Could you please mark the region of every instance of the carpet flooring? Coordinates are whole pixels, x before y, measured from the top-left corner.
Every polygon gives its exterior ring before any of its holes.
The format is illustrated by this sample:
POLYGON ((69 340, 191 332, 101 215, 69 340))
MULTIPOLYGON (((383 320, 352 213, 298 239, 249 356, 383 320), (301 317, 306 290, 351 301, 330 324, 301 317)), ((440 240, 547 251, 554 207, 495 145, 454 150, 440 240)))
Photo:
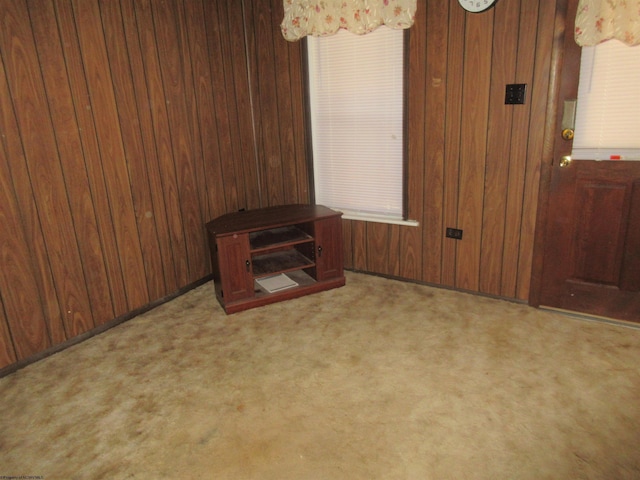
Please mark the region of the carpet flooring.
POLYGON ((48 479, 294 479, 298 480, 418 479, 640 479, 640 329, 579 319, 504 301, 347 271, 346 287, 227 316, 216 302, 212 283, 207 283, 167 303, 99 335, 0 379, 0 477, 27 476, 48 479))

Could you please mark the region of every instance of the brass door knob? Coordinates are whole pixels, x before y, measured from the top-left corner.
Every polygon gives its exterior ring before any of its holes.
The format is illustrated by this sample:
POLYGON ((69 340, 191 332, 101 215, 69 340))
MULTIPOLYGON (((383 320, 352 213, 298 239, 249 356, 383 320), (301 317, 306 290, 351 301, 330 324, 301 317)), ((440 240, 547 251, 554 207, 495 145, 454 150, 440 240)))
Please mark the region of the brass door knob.
POLYGON ((559 165, 562 168, 568 167, 571 164, 572 160, 571 156, 570 155, 566 155, 561 158, 559 165))

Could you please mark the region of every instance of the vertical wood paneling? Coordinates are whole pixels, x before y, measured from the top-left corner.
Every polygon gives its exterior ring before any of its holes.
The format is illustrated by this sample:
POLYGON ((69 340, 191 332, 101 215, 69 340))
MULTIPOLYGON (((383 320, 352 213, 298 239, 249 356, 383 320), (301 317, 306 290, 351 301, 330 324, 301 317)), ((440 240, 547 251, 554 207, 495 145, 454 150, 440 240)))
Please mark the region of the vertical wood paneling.
POLYGON ((11 335, 8 326, 8 321, 3 306, 2 298, 0 296, 0 369, 16 362, 17 359, 11 335))
MULTIPOLYGON (((527 152, 527 162, 524 180, 524 187, 521 228, 519 238, 519 254, 515 298, 528 299, 530 294, 533 268, 533 258, 538 199, 542 166, 549 163, 545 160, 552 156, 552 142, 545 139, 545 127, 548 123, 547 118, 555 119, 555 111, 552 107, 548 112, 547 107, 556 99, 550 82, 552 67, 551 61, 554 56, 554 43, 556 7, 557 1, 539 2, 538 24, 535 51, 534 70, 531 93, 532 100, 527 152)), ((503 294, 508 295, 510 290, 503 287, 503 294)))
POLYGON ((190 278, 199 278, 205 275, 209 270, 208 266, 209 252, 201 238, 205 235, 204 225, 209 218, 208 211, 208 202, 202 200, 202 196, 206 191, 206 186, 202 180, 204 176, 204 167, 202 157, 202 149, 200 125, 198 111, 200 107, 208 109, 208 105, 198 105, 196 97, 196 85, 194 64, 195 60, 192 56, 192 50, 198 51, 199 46, 206 47, 206 36, 200 37, 197 29, 192 28, 187 19, 187 10, 183 1, 179 0, 176 3, 178 33, 180 40, 180 55, 183 59, 182 66, 184 89, 185 116, 189 130, 189 141, 188 156, 184 163, 189 165, 188 179, 190 187, 187 202, 193 202, 191 214, 188 218, 192 223, 185 226, 190 254, 190 278))
POLYGON ((200 130, 193 140, 199 145, 200 157, 196 167, 199 198, 203 218, 210 219, 220 215, 224 210, 224 192, 220 175, 212 176, 211 171, 212 167, 220 164, 214 160, 218 150, 218 136, 206 133, 215 131, 215 118, 213 104, 213 88, 212 84, 209 57, 209 48, 205 18, 206 14, 202 0, 187 2, 184 6, 189 42, 191 65, 193 72, 193 90, 194 104, 192 113, 195 117, 192 122, 200 130))
MULTIPOLYGON (((148 108, 141 107, 141 112, 150 112, 155 145, 149 145, 154 154, 147 160, 151 171, 157 174, 151 176, 153 189, 157 198, 162 193, 162 202, 157 202, 157 215, 166 215, 168 230, 163 233, 170 242, 172 252, 173 270, 166 269, 170 284, 174 277, 177 285, 185 285, 189 280, 189 272, 186 241, 183 222, 176 167, 174 162, 171 131, 168 118, 168 110, 158 52, 158 41, 155 34, 152 7, 150 0, 141 0, 134 3, 138 29, 138 34, 147 88, 145 99, 148 103, 148 108)), ((139 91, 136 96, 142 100, 143 91, 139 91)), ((131 12, 131 7, 127 6, 127 11, 131 12)), ((130 33, 129 38, 134 34, 130 33)))
POLYGON ((365 222, 357 221, 352 221, 352 237, 353 259, 353 268, 356 270, 365 271, 369 270, 367 262, 368 257, 367 252, 368 245, 367 240, 367 225, 365 222))
MULTIPOLYGON (((30 331, 37 332, 41 336, 46 334, 41 332, 47 331, 51 342, 57 344, 66 338, 52 273, 39 220, 32 187, 30 182, 11 95, 6 79, 6 72, 3 58, 0 62, 0 129, 3 148, 2 167, 3 180, 8 183, 3 189, 7 196, 13 187, 15 193, 16 205, 14 216, 21 221, 24 232, 24 244, 17 248, 3 242, 2 247, 7 252, 12 252, 3 261, 17 263, 26 278, 6 284, 2 294, 6 298, 14 287, 23 283, 29 286, 26 291, 35 294, 34 289, 37 284, 46 325, 39 324, 37 315, 23 317, 10 314, 13 309, 20 310, 20 306, 6 300, 5 310, 8 324, 12 331, 16 352, 20 360, 30 353, 21 356, 21 352, 29 351, 29 339, 23 342, 20 341, 23 334, 30 331), (32 284, 30 274, 34 275, 36 285, 32 284), (29 258, 22 248, 31 253, 29 258), (24 322, 24 318, 31 319, 24 322), (23 327, 25 332, 20 331, 23 327)), ((8 201, 5 205, 4 215, 13 202, 8 201)), ((20 230, 10 238, 14 240, 20 237, 20 230)), ((29 301, 34 302, 37 298, 30 295, 29 301)), ((5 233, 12 234, 11 229, 4 229, 5 233)))
POLYGON ((63 324, 66 335, 74 337, 95 326, 91 309, 70 206, 65 186, 65 182, 53 132, 54 128, 47 103, 27 8, 24 2, 4 1, 0 6, 3 27, 0 31, 0 44, 9 87, 13 101, 29 177, 33 190, 39 221, 45 240, 47 255, 50 260, 59 302, 63 309, 63 324))
POLYGON ((259 121, 260 142, 263 148, 263 156, 260 160, 264 177, 266 181, 264 194, 269 205, 285 203, 284 168, 280 155, 281 151, 280 141, 279 110, 282 106, 279 99, 275 70, 276 55, 273 34, 275 29, 272 23, 271 6, 276 2, 260 2, 258 8, 253 8, 256 19, 254 23, 255 32, 257 67, 256 72, 258 83, 257 96, 260 100, 259 121))
POLYGON ((531 100, 535 54, 535 49, 525 49, 524 46, 535 44, 537 25, 527 19, 538 18, 538 3, 524 1, 522 5, 523 10, 521 16, 517 67, 516 74, 516 83, 524 83, 528 85, 528 91, 529 101, 514 110, 511 137, 511 149, 508 155, 510 163, 506 202, 505 221, 505 240, 502 252, 502 271, 500 287, 494 293, 510 297, 515 296, 520 243, 519 240, 522 224, 524 180, 528 161, 527 152, 527 146, 529 139, 529 131, 526 127, 531 117, 531 100))
MULTIPOLYGON (((107 192, 112 210, 112 217, 126 292, 128 311, 149 303, 149 296, 131 190, 130 181, 117 109, 113 83, 109 66, 99 8, 97 2, 73 0, 73 9, 90 98, 88 108, 92 109, 100 151, 100 157, 87 160, 101 162, 107 186, 107 192)), ((115 312, 120 315, 126 312, 115 312)))
POLYGON ((34 36, 38 50, 39 60, 53 124, 55 125, 54 133, 63 171, 81 257, 92 310, 96 324, 101 324, 113 318, 114 312, 110 294, 106 267, 100 242, 96 219, 96 212, 92 201, 90 185, 84 160, 79 130, 73 104, 73 99, 65 69, 65 61, 58 31, 55 12, 52 4, 43 4, 36 8, 32 6, 30 15, 34 36))
POLYGON ((505 189, 508 193, 508 180, 511 168, 516 169, 515 160, 510 155, 510 148, 512 140, 511 128, 504 128, 511 125, 515 109, 522 111, 525 106, 504 105, 505 85, 515 83, 516 75, 516 59, 518 40, 518 29, 512 27, 518 24, 520 6, 518 1, 498 3, 495 9, 495 26, 493 30, 493 50, 491 70, 491 83, 489 95, 489 123, 487 133, 487 159, 485 169, 485 176, 482 230, 482 242, 479 291, 496 295, 500 294, 501 277, 503 250, 506 246, 504 241, 505 221, 505 189))
POLYGON ((492 37, 494 9, 481 15, 467 14, 465 34, 464 73, 463 93, 460 158, 458 227, 464 230, 464 240, 459 242, 457 253, 456 274, 456 287, 467 290, 478 291, 484 194, 484 183, 488 120, 488 110, 491 74, 492 48, 492 37))
MULTIPOLYGON (((163 191, 162 178, 154 136, 154 125, 147 87, 147 78, 138 30, 137 18, 132 0, 122 0, 120 4, 122 15, 125 39, 131 71, 136 109, 136 118, 144 153, 140 153, 140 158, 144 158, 144 162, 130 162, 133 168, 139 168, 138 175, 142 178, 146 178, 151 203, 143 210, 144 218, 143 222, 153 223, 156 231, 161 265, 156 264, 154 268, 147 267, 147 278, 151 275, 161 276, 166 290, 162 294, 176 290, 178 286, 174 256, 171 243, 171 237, 165 233, 170 231, 163 191)), ((140 181, 140 188, 145 190, 144 181, 140 181)), ((150 286, 150 294, 155 291, 150 286)))
POLYGON ((302 42, 289 43, 282 37, 279 26, 283 15, 282 3, 271 0, 261 0, 253 2, 244 1, 243 6, 247 26, 246 31, 250 76, 254 81, 250 87, 251 101, 253 106, 256 154, 259 167, 261 198, 263 204, 299 203, 308 201, 309 195, 308 172, 305 149, 303 75, 301 67, 302 42))
POLYGON ((192 124, 194 128, 194 135, 193 142, 198 156, 194 158, 198 196, 202 218, 206 221, 211 218, 209 201, 207 195, 205 148, 204 136, 202 132, 211 131, 211 87, 208 58, 208 44, 204 20, 204 12, 202 2, 197 0, 183 4, 185 23, 185 29, 187 33, 188 47, 192 76, 191 80, 193 88, 190 94, 192 124))
MULTIPOLYGON (((282 125, 278 128, 279 140, 279 149, 278 160, 281 164, 281 158, 295 158, 296 152, 294 141, 292 109, 296 98, 292 96, 292 79, 289 66, 293 60, 289 56, 288 42, 282 37, 279 25, 283 17, 282 3, 272 3, 271 16, 269 24, 275 55, 275 72, 281 72, 275 75, 275 90, 277 101, 278 125, 282 125)), ((299 199, 297 188, 298 184, 297 178, 304 175, 304 171, 298 171, 299 163, 295 162, 287 168, 282 168, 283 182, 283 203, 298 203, 299 199)))
MULTIPOLYGON (((20 213, 11 178, 4 142, 2 142, 0 150, 0 226, 0 299, 0 321, 0 348, 4 349, 0 354, 0 367, 45 349, 51 344, 35 276, 33 265, 20 221, 20 213)), ((8 98, 6 89, 0 88, 0 98, 8 98)), ((5 133, 4 122, 0 121, 0 130, 5 133)), ((0 79, 5 71, 0 67, 0 79)), ((2 111, 7 106, 0 102, 2 111)), ((3 140, 7 134, 2 134, 3 140)), ((0 80, 0 87, 4 85, 0 80)))
POLYGON ((254 208, 276 203, 308 201, 302 75, 299 44, 286 44, 275 22, 283 7, 270 0, 255 2, 212 2, 200 0, 21 0, 17 2, 2 0, 0 46, 0 129, 2 133, 2 202, 0 213, 4 225, 13 225, 0 236, 3 268, 0 278, 0 299, 3 303, 0 331, 0 365, 18 361, 85 332, 98 325, 166 296, 206 275, 211 270, 203 224, 211 218, 239 208, 254 208))
POLYGON ((265 43, 259 43, 264 40, 259 33, 255 23, 261 4, 257 2, 243 2, 243 7, 246 27, 245 34, 249 60, 249 68, 251 72, 251 78, 257 79, 249 85, 253 116, 253 123, 252 128, 254 135, 254 142, 255 146, 254 161, 258 165, 259 191, 259 195, 261 199, 265 197, 269 198, 269 180, 266 161, 264 157, 265 148, 265 136, 263 128, 263 120, 262 116, 263 108, 262 104, 264 99, 262 97, 261 92, 263 88, 260 79, 261 66, 259 58, 261 49, 266 47, 265 43))
POLYGON ((428 147, 425 152, 423 214, 423 273, 422 280, 437 284, 441 283, 441 269, 442 247, 444 236, 443 232, 445 159, 445 129, 446 95, 447 43, 447 20, 449 12, 448 2, 431 2, 427 9, 427 28, 428 40, 427 44, 426 87, 425 109, 426 113, 424 134, 428 147))
POLYGON ((202 241, 203 233, 202 215, 198 198, 196 177, 197 173, 194 162, 199 150, 194 147, 194 130, 191 120, 190 102, 192 85, 190 71, 190 59, 186 43, 184 19, 181 6, 173 1, 167 1, 162 4, 155 3, 152 9, 158 44, 163 46, 158 49, 160 65, 167 107, 168 121, 172 142, 173 159, 176 169, 179 202, 181 209, 188 263, 189 278, 199 277, 204 271, 205 260, 208 256, 205 250, 205 245, 202 241))
MULTIPOLYGON (((425 130, 425 111, 426 77, 422 74, 426 68, 427 57, 426 50, 428 29, 427 28, 427 8, 417 9, 414 28, 409 32, 409 52, 405 56, 409 63, 407 84, 407 122, 406 135, 414 141, 407 142, 408 170, 405 174, 408 201, 407 206, 409 219, 420 220, 422 215, 424 188, 424 162, 426 138, 428 134, 425 130)), ((400 230, 399 257, 400 270, 399 276, 416 280, 422 280, 423 261, 422 256, 422 228, 405 227, 400 230)))
MULTIPOLYGON (((123 21, 119 2, 101 2, 100 10, 105 36, 105 42, 113 81, 117 112, 122 133, 125 159, 145 159, 145 154, 142 134, 138 117, 132 70, 126 46, 123 21)), ((160 298, 166 290, 158 236, 153 215, 154 210, 145 161, 128 161, 127 163, 135 215, 144 265, 144 270, 150 298, 160 298)))
MULTIPOLYGON (((97 133, 90 102, 90 96, 84 70, 79 68, 66 68, 66 65, 83 65, 71 1, 54 2, 58 28, 64 52, 65 64, 76 120, 78 124, 78 132, 82 145, 82 152, 91 191, 96 224, 105 261, 114 315, 128 311, 128 306, 122 269, 119 261, 108 261, 119 257, 118 246, 112 216, 112 211, 101 161, 97 133)), ((109 317, 110 311, 95 312, 97 322, 109 317)), ((54 343, 62 341, 58 338, 54 343)))
POLYGON ((353 221, 349 220, 342 220, 343 238, 343 253, 344 267, 348 269, 355 269, 353 259, 354 250, 352 245, 353 235, 353 221))
MULTIPOLYGON (((305 125, 305 109, 301 108, 304 97, 304 77, 302 67, 302 56, 303 42, 287 42, 283 40, 289 53, 290 65, 289 67, 291 76, 290 93, 292 97, 299 100, 292 107, 293 111, 291 121, 293 126, 301 126, 305 125)), ((306 156, 306 136, 305 131, 299 128, 292 128, 294 147, 293 157, 297 174, 297 195, 296 202, 305 203, 309 201, 310 195, 310 180, 309 163, 306 156)))
POLYGON ((135 4, 139 27, 139 35, 141 40, 142 56, 147 76, 148 93, 155 133, 156 153, 158 168, 161 173, 162 190, 164 194, 164 205, 169 226, 168 234, 171 240, 174 258, 174 264, 178 285, 185 285, 189 280, 189 265, 187 253, 188 248, 183 218, 182 203, 177 169, 175 163, 172 133, 169 119, 168 100, 166 95, 161 66, 161 61, 158 51, 160 41, 155 29, 155 21, 152 9, 152 3, 147 0, 138 0, 135 4))
POLYGON ((245 190, 242 180, 243 176, 238 143, 233 141, 232 129, 235 121, 233 103, 235 92, 234 84, 228 84, 226 71, 230 68, 228 51, 223 51, 224 43, 228 41, 229 34, 229 26, 227 21, 226 2, 205 2, 205 17, 209 32, 208 39, 214 97, 213 107, 215 111, 216 131, 211 133, 218 137, 220 171, 226 204, 224 210, 228 212, 247 207, 246 202, 245 190))
POLYGON ((400 276, 400 271, 401 267, 400 260, 402 257, 400 243, 400 237, 402 229, 403 230, 407 228, 398 225, 393 224, 389 226, 389 235, 388 242, 390 254, 388 260, 388 264, 386 270, 388 274, 396 277, 400 276))
POLYGON ((239 144, 239 154, 235 160, 243 165, 243 182, 246 186, 245 191, 246 205, 247 209, 263 207, 263 193, 261 189, 256 187, 260 181, 260 163, 258 159, 257 141, 254 129, 255 120, 259 117, 253 103, 252 91, 253 85, 258 83, 257 72, 249 68, 258 52, 250 49, 247 40, 250 36, 250 27, 244 23, 250 18, 245 12, 247 5, 252 5, 256 2, 230 2, 227 14, 229 25, 230 58, 224 61, 228 64, 230 59, 233 73, 233 82, 235 86, 234 106, 233 111, 237 112, 238 136, 235 142, 239 144))
MULTIPOLYGON (((366 223, 366 259, 367 271, 386 273, 389 271, 390 249, 390 225, 381 223, 366 223)), ((393 251, 395 257, 397 252, 393 251)))
MULTIPOLYGON (((443 228, 458 228, 459 181, 462 113, 463 64, 461 60, 464 54, 465 42, 465 21, 466 17, 463 10, 459 6, 457 0, 449 0, 448 44, 447 61, 447 77, 446 90, 447 98, 445 116, 445 166, 444 171, 443 228)), ((456 285, 456 270, 458 241, 448 238, 444 238, 442 246, 442 267, 441 284, 452 287, 456 285)))

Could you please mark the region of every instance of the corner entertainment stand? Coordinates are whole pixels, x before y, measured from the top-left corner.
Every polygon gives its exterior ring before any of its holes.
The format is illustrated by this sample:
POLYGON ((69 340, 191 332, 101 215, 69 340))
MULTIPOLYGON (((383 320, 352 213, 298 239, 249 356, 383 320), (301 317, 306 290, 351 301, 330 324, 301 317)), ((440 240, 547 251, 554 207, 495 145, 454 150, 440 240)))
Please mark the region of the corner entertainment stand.
POLYGON ((206 224, 212 260, 214 282, 217 299, 228 314, 342 286, 345 282, 343 266, 343 250, 341 213, 319 205, 309 205, 295 204, 257 209, 225 214, 206 224))

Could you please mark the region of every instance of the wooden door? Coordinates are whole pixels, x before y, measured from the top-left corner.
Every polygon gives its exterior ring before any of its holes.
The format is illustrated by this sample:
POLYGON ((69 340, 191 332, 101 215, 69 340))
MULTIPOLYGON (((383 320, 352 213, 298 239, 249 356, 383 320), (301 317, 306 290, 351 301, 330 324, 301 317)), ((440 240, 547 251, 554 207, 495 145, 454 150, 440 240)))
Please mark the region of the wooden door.
POLYGON ((640 322, 640 161, 610 161, 574 160, 567 164, 560 160, 571 153, 572 143, 561 135, 565 100, 576 99, 578 83, 581 49, 573 39, 574 23, 577 0, 567 0, 566 30, 561 68, 553 161, 547 208, 543 250, 544 254, 540 286, 539 305, 630 321, 640 322))

